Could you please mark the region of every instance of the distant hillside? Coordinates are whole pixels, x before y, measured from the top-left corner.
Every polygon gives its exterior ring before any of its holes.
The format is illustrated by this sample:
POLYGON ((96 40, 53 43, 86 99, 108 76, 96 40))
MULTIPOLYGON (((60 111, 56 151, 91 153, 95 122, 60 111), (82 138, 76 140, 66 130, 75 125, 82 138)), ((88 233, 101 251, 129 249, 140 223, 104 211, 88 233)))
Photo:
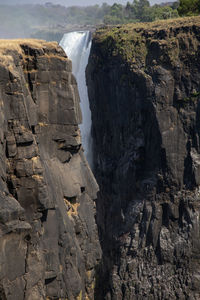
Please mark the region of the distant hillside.
MULTIPOLYGON (((177 7, 171 2, 167 4, 150 6, 150 2, 147 0, 141 0, 131 3, 127 2, 125 6, 116 3, 111 6, 105 3, 100 6, 97 5, 82 7, 75 6, 67 7, 49 2, 45 4, 8 5, 2 4, 0 0, 0 38, 23 38, 32 37, 43 38, 49 40, 59 40, 61 35, 65 32, 70 30, 70 28, 82 26, 93 26, 105 24, 111 25, 141 22, 150 22, 159 19, 164 19, 173 18, 178 16, 177 7)), ((15 0, 13 1, 8 1, 8 4, 15 3, 15 0)), ((20 0, 18 4, 25 2, 24 0, 20 0)))

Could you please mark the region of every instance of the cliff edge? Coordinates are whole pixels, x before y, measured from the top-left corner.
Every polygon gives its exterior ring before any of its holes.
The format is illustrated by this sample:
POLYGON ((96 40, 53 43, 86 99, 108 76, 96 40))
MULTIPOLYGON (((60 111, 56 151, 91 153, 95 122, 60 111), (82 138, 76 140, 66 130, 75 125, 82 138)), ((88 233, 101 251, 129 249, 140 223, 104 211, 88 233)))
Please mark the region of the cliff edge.
POLYGON ((94 294, 95 266, 100 257, 100 251, 94 217, 95 213, 95 206, 94 202, 98 187, 85 159, 81 145, 81 139, 78 125, 81 121, 81 114, 79 104, 79 98, 76 82, 71 72, 71 62, 66 56, 64 52, 57 44, 34 40, 0 40, 0 167, 1 171, 0 186, 0 299, 4 300, 23 299, 35 300, 44 299, 93 299, 94 294))
POLYGON ((200 17, 195 17, 145 24, 132 24, 98 30, 94 35, 87 73, 90 103, 92 111, 95 173, 100 187, 100 192, 97 204, 97 220, 103 252, 103 258, 96 293, 96 299, 131 299, 200 299, 200 238, 199 234, 200 196, 200 40, 200 17))

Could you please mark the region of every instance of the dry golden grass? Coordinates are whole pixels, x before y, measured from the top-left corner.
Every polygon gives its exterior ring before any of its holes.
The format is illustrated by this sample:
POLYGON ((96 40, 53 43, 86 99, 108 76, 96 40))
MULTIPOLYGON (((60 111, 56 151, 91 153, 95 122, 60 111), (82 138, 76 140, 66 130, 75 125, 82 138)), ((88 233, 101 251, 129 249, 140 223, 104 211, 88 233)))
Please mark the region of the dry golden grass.
POLYGON ((73 216, 77 216, 78 214, 78 209, 80 205, 80 203, 72 203, 69 201, 68 201, 66 197, 64 197, 64 201, 67 208, 67 214, 71 219, 73 216))
POLYGON ((45 178, 43 176, 36 174, 31 176, 33 177, 32 178, 36 181, 39 182, 37 181, 41 181, 45 178))
MULTIPOLYGON (((180 27, 191 26, 196 25, 200 26, 200 16, 195 16, 197 17, 189 17, 179 18, 164 20, 160 20, 150 23, 138 23, 133 25, 136 25, 132 27, 133 29, 136 28, 146 29, 150 30, 153 29, 157 29, 161 30, 163 29, 167 29, 171 27, 175 28, 180 27)), ((129 24, 127 25, 131 27, 132 24, 129 24)))
POLYGON ((16 50, 17 51, 20 53, 22 53, 22 47, 21 49, 20 45, 27 45, 29 46, 37 49, 49 47, 47 48, 54 48, 58 46, 57 42, 47 42, 42 40, 30 39, 16 39, 10 40, 4 39, 0 39, 0 51, 16 50))
POLYGON ((181 17, 172 19, 153 21, 155 22, 137 23, 132 23, 121 25, 111 26, 109 25, 104 27, 97 30, 97 33, 103 33, 101 32, 117 29, 131 30, 138 29, 145 30, 149 30, 154 29, 152 30, 159 29, 157 30, 167 29, 171 27, 174 28, 180 27, 191 26, 195 25, 200 26, 200 16, 196 16, 192 17, 181 17))
POLYGON ((24 58, 26 58, 26 56, 22 48, 22 46, 27 46, 31 48, 38 49, 48 49, 47 53, 43 54, 48 57, 48 59, 56 57, 62 60, 65 59, 66 61, 66 58, 59 54, 57 56, 52 50, 52 54, 51 55, 51 50, 58 48, 58 43, 56 42, 47 42, 43 40, 29 39, 15 39, 11 40, 7 39, 0 39, 0 63, 6 66, 9 70, 13 71, 13 67, 14 67, 13 63, 14 59, 12 52, 16 52, 24 58))

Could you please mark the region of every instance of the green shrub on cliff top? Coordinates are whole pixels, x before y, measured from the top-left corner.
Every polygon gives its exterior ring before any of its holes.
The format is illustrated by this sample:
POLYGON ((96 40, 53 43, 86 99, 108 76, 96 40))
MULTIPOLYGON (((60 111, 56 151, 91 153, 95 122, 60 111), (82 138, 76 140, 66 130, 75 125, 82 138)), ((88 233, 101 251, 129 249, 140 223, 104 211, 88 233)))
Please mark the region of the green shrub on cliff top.
POLYGON ((180 4, 178 8, 178 12, 180 16, 186 16, 199 15, 200 13, 200 0, 180 0, 180 4))
POLYGON ((111 24, 113 25, 118 24, 122 24, 134 22, 142 22, 146 21, 151 22, 160 19, 168 19, 178 17, 178 13, 175 5, 165 5, 167 6, 156 5, 150 6, 150 2, 147 0, 135 0, 131 3, 127 2, 126 6, 124 6, 120 4, 113 4, 104 16, 104 24, 111 24))
POLYGON ((131 24, 126 25, 122 25, 119 29, 119 27, 115 27, 110 29, 100 29, 97 33, 98 40, 100 43, 100 47, 102 50, 102 55, 106 54, 107 57, 111 56, 114 57, 120 57, 126 61, 132 64, 136 63, 136 60, 140 65, 142 69, 145 64, 145 60, 147 52, 146 43, 145 38, 141 34, 141 32, 134 31, 131 24))
MULTIPOLYGON (((200 26, 200 16, 198 17, 190 17, 156 21, 152 23, 138 23, 114 26, 106 26, 98 29, 94 35, 95 40, 101 53, 98 57, 102 57, 103 61, 112 59, 116 60, 121 59, 127 63, 133 68, 138 67, 142 70, 146 70, 146 61, 151 59, 153 49, 157 49, 156 52, 157 60, 171 67, 177 65, 177 62, 180 58, 180 51, 184 52, 190 46, 190 54, 195 60, 198 54, 198 46, 197 39, 199 38, 192 34, 188 40, 184 30, 179 35, 179 39, 170 34, 171 30, 173 33, 173 28, 178 28, 183 27, 186 25, 191 27, 195 25, 200 26), (166 35, 163 40, 163 30, 165 31, 166 35), (161 32, 160 39, 157 38, 159 32, 161 32)), ((193 92, 193 97, 199 95, 200 89, 197 93, 193 92)))
POLYGON ((177 9, 173 9, 169 6, 164 6, 162 7, 158 5, 154 5, 154 6, 146 8, 145 9, 142 17, 142 21, 147 22, 151 22, 157 20, 164 20, 172 18, 177 18, 178 16, 178 14, 177 9))

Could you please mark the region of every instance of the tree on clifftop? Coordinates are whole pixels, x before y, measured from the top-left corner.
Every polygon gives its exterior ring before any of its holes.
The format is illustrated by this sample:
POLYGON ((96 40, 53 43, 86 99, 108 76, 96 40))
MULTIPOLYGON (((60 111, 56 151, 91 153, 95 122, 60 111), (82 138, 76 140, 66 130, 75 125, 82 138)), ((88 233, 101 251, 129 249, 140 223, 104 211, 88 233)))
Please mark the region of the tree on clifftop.
POLYGON ((178 12, 180 16, 187 16, 198 15, 200 12, 200 0, 180 0, 180 4, 178 8, 178 12))
POLYGON ((133 7, 134 5, 136 19, 142 19, 143 14, 145 9, 146 8, 150 7, 150 4, 148 0, 134 0, 133 3, 133 7))

